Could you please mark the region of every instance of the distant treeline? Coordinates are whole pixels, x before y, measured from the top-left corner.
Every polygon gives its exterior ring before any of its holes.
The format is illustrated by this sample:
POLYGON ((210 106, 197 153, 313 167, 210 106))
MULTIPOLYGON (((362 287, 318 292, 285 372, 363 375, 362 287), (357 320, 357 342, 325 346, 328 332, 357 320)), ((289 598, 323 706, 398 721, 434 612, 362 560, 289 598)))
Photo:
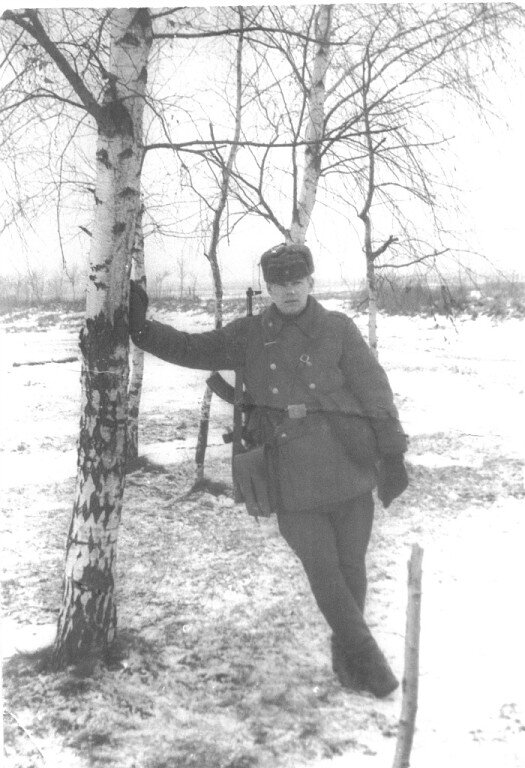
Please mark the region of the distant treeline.
MULTIPOLYGON (((378 308, 381 313, 395 315, 453 315, 468 314, 473 317, 482 314, 496 317, 525 316, 525 281, 512 277, 444 278, 440 280, 394 274, 380 277, 378 284, 378 308)), ((33 307, 51 310, 62 308, 72 311, 83 311, 84 299, 77 296, 68 295, 43 297, 9 290, 9 284, 2 281, 0 289, 0 311, 4 313, 13 310, 33 307)), ((152 307, 169 311, 200 311, 213 314, 215 305, 211 291, 205 291, 201 294, 189 290, 184 293, 167 291, 160 296, 150 293, 152 307)), ((345 289, 321 286, 315 287, 314 294, 319 300, 340 299, 349 314, 366 313, 368 305, 367 287, 364 283, 345 289)), ((246 294, 236 286, 234 290, 225 289, 223 304, 225 314, 243 314, 246 310, 246 294)), ((269 301, 264 292, 254 299, 254 312, 269 301)))

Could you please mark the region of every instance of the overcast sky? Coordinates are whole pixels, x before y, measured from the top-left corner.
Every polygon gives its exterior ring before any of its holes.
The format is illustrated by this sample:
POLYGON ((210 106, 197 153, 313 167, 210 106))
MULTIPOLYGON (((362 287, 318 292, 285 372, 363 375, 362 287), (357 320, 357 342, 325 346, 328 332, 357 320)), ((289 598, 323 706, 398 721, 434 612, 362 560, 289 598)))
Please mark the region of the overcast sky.
MULTIPOLYGON (((507 273, 525 274, 521 227, 523 216, 523 179, 525 175, 525 150, 523 142, 523 73, 508 74, 505 87, 496 79, 487 85, 499 115, 490 128, 480 123, 479 119, 463 109, 447 117, 451 142, 447 158, 454 183, 460 188, 463 211, 459 217, 451 211, 450 224, 452 230, 460 229, 466 234, 465 246, 484 253, 488 262, 475 261, 470 257, 463 257, 474 269, 490 271, 489 262, 507 273)), ((360 252, 360 222, 350 209, 347 214, 336 213, 319 204, 316 209, 307 240, 316 257, 316 277, 319 283, 347 281, 352 284, 364 275, 363 259, 360 252)), ((14 229, 0 237, 2 255, 0 275, 23 271, 26 260, 34 267, 53 272, 60 268, 61 258, 55 210, 32 220, 32 227, 24 227, 22 233, 14 229)), ((267 224, 252 219, 232 237, 231 247, 225 242, 221 247, 221 258, 225 285, 255 282, 258 274, 257 263, 262 251, 283 239, 267 224)), ((174 255, 186 254, 189 269, 198 275, 200 288, 210 282, 208 263, 199 249, 180 240, 155 238, 146 242, 147 268, 151 274, 172 267, 174 255)), ((67 248, 68 261, 81 263, 87 260, 89 238, 79 235, 67 248)))

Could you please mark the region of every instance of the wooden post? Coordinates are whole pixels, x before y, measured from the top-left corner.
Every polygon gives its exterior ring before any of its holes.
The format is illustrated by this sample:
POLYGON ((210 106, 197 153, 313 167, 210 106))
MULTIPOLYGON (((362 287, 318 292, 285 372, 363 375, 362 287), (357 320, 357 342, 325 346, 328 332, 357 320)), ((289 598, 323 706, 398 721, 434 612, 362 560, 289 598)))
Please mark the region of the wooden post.
POLYGON ((403 679, 403 696, 393 768, 408 768, 414 733, 418 699, 419 656, 420 619, 421 597, 422 565, 423 549, 417 544, 413 544, 408 565, 408 594, 405 641, 405 667, 403 679))
POLYGON ((3 617, 0 612, 0 706, 1 710, 0 733, 0 765, 2 765, 5 752, 4 751, 4 746, 5 742, 4 737, 4 728, 3 723, 4 719, 5 705, 3 681, 3 670, 4 658, 2 638, 4 634, 3 617))

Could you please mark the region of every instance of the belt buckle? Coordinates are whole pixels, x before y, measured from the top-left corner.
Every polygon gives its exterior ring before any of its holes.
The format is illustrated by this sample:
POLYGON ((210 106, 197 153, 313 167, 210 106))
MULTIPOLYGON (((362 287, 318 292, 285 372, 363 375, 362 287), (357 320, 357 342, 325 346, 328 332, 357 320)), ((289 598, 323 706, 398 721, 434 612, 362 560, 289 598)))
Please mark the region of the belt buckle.
POLYGON ((291 419, 298 419, 306 417, 307 413, 306 405, 304 402, 299 404, 292 404, 287 406, 288 417, 291 419))

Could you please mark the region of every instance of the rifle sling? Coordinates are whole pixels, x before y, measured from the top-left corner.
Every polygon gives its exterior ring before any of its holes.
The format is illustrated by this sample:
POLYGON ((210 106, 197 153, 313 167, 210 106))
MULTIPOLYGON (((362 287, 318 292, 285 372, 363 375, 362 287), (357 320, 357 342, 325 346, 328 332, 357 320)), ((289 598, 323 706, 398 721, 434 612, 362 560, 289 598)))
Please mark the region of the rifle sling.
POLYGON ((233 454, 239 453, 242 449, 243 409, 243 402, 244 398, 243 387, 243 369, 237 369, 235 372, 234 399, 233 430, 232 450, 233 454))

